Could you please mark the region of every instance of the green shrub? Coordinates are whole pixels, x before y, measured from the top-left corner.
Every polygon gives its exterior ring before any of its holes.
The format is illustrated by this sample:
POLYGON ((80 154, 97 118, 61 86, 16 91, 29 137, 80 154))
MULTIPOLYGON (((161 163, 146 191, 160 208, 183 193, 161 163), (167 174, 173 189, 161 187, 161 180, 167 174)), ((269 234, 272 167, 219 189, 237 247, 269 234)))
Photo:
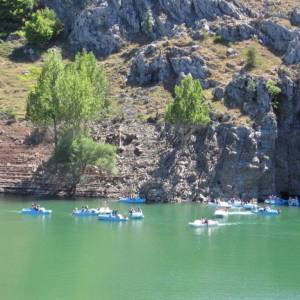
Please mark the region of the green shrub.
POLYGON ((151 9, 148 9, 144 17, 144 19, 141 24, 143 32, 147 34, 149 34, 153 32, 153 28, 155 23, 152 13, 151 9))
POLYGON ((223 43, 224 42, 221 36, 220 35, 216 35, 213 40, 214 43, 219 44, 223 43))
POLYGON ((34 1, 32 0, 0 0, 0 27, 2 32, 7 33, 16 30, 22 26, 25 19, 29 16, 32 11, 34 3, 34 1))
POLYGON ((280 87, 278 87, 274 81, 270 79, 270 80, 267 81, 266 86, 267 89, 269 93, 272 97, 272 106, 274 110, 277 110, 279 107, 279 101, 278 97, 281 93, 282 91, 280 87))
POLYGON ((84 179, 84 172, 88 166, 97 166, 113 174, 117 174, 116 159, 116 147, 112 145, 108 144, 95 142, 92 138, 88 137, 88 132, 72 128, 64 131, 58 145, 57 150, 54 155, 53 158, 57 166, 62 167, 62 170, 72 176, 74 188, 76 189, 76 185, 84 179))
POLYGON ((51 40, 55 39, 62 30, 62 25, 55 12, 47 8, 39 10, 33 14, 30 20, 25 22, 25 35, 28 42, 30 44, 42 46, 42 47, 48 44, 51 40))
POLYGON ((199 80, 194 80, 192 75, 188 74, 175 88, 175 97, 174 101, 170 103, 167 107, 166 116, 166 121, 173 124, 179 123, 180 124, 201 124, 206 126, 211 122, 209 114, 210 112, 210 106, 205 101, 202 87, 199 80))
POLYGON ((246 65, 249 69, 253 69, 253 68, 257 67, 258 63, 258 50, 253 46, 251 47, 249 47, 246 52, 246 65))
POLYGON ((280 95, 282 91, 281 90, 276 84, 273 80, 271 80, 271 79, 267 81, 266 86, 267 89, 270 95, 275 98, 279 95, 280 95))

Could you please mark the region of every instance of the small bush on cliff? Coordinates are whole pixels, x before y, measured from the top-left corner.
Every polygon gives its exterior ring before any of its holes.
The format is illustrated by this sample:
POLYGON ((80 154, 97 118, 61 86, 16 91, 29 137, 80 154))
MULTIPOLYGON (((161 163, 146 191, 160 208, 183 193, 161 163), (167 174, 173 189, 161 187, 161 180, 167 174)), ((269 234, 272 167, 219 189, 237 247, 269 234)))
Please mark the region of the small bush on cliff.
POLYGON ((271 79, 267 81, 266 86, 268 91, 271 96, 275 98, 280 95, 282 91, 281 90, 276 84, 273 80, 272 81, 271 79))
POLYGON ((151 34, 153 32, 153 28, 155 23, 151 9, 148 9, 145 14, 144 19, 141 24, 143 32, 147 34, 151 34))
POLYGON ((253 46, 251 47, 249 47, 246 52, 246 64, 247 68, 252 69, 256 68, 258 64, 258 50, 253 46))
POLYGON ((39 10, 33 14, 30 20, 26 21, 25 26, 25 35, 28 43, 37 46, 44 46, 48 44, 51 40, 55 39, 62 30, 62 25, 55 12, 50 9, 47 8, 39 10))
POLYGON ((25 19, 29 16, 32 11, 34 3, 34 1, 32 0, 0 0, 0 30, 7 33, 18 29, 22 26, 25 19))
POLYGON ((281 93, 282 92, 281 88, 276 85, 276 84, 277 83, 270 79, 266 83, 266 87, 269 93, 272 97, 272 106, 274 110, 277 110, 279 106, 279 97, 278 97, 281 93))
POLYGON ((203 91, 199 80, 194 80, 192 75, 188 74, 175 88, 175 99, 167 106, 166 117, 166 121, 173 124, 183 124, 190 125, 197 124, 208 125, 211 121, 209 116, 210 110, 209 104, 205 102, 203 91))

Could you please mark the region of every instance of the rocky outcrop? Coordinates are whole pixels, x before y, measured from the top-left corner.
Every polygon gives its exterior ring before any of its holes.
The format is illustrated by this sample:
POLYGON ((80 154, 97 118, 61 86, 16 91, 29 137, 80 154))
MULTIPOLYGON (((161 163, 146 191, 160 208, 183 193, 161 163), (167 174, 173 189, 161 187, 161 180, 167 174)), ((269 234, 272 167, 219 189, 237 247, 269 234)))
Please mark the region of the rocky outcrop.
POLYGON ((180 0, 174 1, 164 0, 156 1, 142 0, 138 1, 132 0, 111 1, 99 0, 74 0, 70 1, 60 0, 49 1, 43 0, 42 3, 56 10, 61 19, 65 23, 68 34, 70 31, 70 42, 75 50, 85 48, 93 51, 98 55, 106 55, 118 50, 128 41, 136 39, 137 35, 143 35, 154 39, 164 36, 174 36, 186 26, 191 27, 195 26, 199 20, 205 19, 210 20, 225 17, 237 19, 241 19, 254 15, 250 10, 237 1, 219 0, 180 0))
POLYGON ((152 181, 141 188, 150 200, 155 200, 156 195, 160 200, 160 195, 168 195, 168 201, 181 199, 200 200, 220 197, 225 198, 237 197, 247 200, 253 197, 262 198, 269 194, 276 193, 275 172, 276 167, 275 160, 277 133, 277 120, 272 107, 272 99, 266 87, 266 80, 262 78, 255 78, 247 76, 234 79, 227 87, 225 93, 226 104, 230 107, 239 109, 253 119, 253 124, 236 126, 229 121, 224 123, 216 120, 207 128, 177 128, 173 130, 166 130, 167 139, 170 148, 161 159, 159 168, 154 172, 152 181))
POLYGON ((299 32, 299 36, 295 38, 289 43, 288 48, 283 58, 284 61, 287 65, 296 64, 300 62, 300 30, 299 32))
POLYGON ((219 26, 218 31, 218 33, 224 41, 233 42, 247 40, 251 38, 256 33, 255 30, 248 21, 244 21, 240 22, 228 22, 219 26))
POLYGON ((192 74, 193 77, 199 79, 204 87, 208 87, 208 84, 205 80, 211 75, 206 65, 205 59, 196 52, 197 48, 182 48, 174 47, 168 48, 159 43, 153 43, 148 46, 141 48, 136 56, 133 58, 129 74, 129 82, 141 85, 152 84, 169 80, 173 77, 177 79, 184 74, 192 74))
POLYGON ((265 45, 276 51, 280 53, 285 53, 287 50, 289 44, 295 37, 296 32, 280 24, 276 23, 276 19, 274 20, 270 19, 268 20, 264 20, 260 22, 257 23, 257 27, 259 35, 265 45))

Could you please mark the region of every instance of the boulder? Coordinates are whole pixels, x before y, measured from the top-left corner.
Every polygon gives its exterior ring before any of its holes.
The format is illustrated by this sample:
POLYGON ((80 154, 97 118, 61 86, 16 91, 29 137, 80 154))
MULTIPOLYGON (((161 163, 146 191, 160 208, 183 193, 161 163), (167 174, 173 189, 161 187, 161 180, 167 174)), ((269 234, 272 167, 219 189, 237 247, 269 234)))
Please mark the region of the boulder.
POLYGON ((213 96, 215 100, 221 100, 224 96, 225 95, 225 91, 224 87, 219 86, 217 87, 213 90, 213 96))
POLYGON ((238 51, 236 49, 232 48, 228 48, 226 51, 226 53, 227 57, 231 57, 229 58, 236 57, 238 55, 238 51))
POLYGON ((298 8, 296 8, 292 11, 291 16, 291 24, 295 26, 300 26, 300 9, 298 8))

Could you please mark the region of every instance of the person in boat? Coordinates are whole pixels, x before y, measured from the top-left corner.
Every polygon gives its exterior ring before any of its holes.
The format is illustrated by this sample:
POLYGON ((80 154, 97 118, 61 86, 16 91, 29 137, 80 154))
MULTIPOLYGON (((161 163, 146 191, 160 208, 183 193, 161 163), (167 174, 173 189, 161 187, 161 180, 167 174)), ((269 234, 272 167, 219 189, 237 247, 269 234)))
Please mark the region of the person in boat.
POLYGON ((208 219, 206 218, 204 218, 204 224, 208 224, 208 219))
POLYGON ((39 205, 36 204, 38 203, 32 203, 32 209, 36 210, 37 212, 39 209, 39 205))

